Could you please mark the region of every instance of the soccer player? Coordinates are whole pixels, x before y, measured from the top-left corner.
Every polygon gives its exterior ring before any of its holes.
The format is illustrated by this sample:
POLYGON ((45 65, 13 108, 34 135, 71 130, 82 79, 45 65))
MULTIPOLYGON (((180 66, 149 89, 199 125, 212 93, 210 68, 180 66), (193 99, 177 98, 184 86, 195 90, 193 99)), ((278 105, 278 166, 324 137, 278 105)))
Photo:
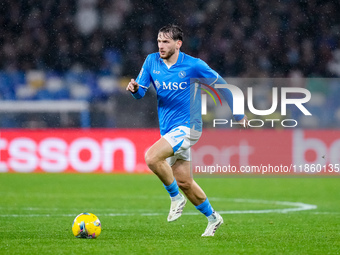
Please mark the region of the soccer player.
MULTIPOLYGON (((159 177, 170 196, 171 202, 170 210, 167 220, 171 222, 179 218, 187 201, 186 197, 194 204, 197 209, 207 217, 208 225, 202 236, 213 236, 217 228, 223 223, 223 219, 212 207, 206 195, 199 185, 193 180, 190 169, 190 147, 197 142, 201 135, 202 130, 201 109, 196 107, 196 113, 192 113, 194 107, 191 103, 192 90, 198 85, 189 83, 191 79, 202 79, 214 81, 210 85, 226 83, 223 79, 202 60, 192 57, 180 51, 183 39, 183 32, 177 25, 168 25, 160 29, 157 37, 159 52, 148 55, 136 80, 132 79, 126 89, 131 92, 134 98, 139 99, 144 96, 151 82, 157 91, 158 111, 161 138, 150 147, 145 156, 146 165, 159 177), (192 117, 199 111, 199 117, 192 117), (185 196, 179 192, 179 188, 184 192, 185 196)), ((222 94, 232 109, 232 93, 227 89, 220 89, 222 94)), ((246 115, 234 115, 235 120, 247 127, 248 123, 246 115)))

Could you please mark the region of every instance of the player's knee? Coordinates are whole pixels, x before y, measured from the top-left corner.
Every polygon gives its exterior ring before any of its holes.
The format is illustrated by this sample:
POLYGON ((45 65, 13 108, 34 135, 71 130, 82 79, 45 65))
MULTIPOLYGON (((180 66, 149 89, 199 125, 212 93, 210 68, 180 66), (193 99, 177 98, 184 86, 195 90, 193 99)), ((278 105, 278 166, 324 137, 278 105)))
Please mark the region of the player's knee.
POLYGON ((185 179, 176 179, 178 185, 180 189, 184 191, 189 190, 191 189, 192 183, 193 182, 192 178, 189 178, 185 179))
POLYGON ((147 151, 145 155, 145 161, 148 167, 152 170, 155 168, 158 162, 158 159, 148 151, 147 151))

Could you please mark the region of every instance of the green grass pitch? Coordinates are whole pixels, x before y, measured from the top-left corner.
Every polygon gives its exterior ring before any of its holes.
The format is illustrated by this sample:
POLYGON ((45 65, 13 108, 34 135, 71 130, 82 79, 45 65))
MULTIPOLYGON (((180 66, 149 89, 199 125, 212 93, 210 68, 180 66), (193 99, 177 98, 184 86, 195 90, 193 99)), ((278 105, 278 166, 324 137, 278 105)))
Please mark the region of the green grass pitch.
POLYGON ((188 203, 184 210, 184 215, 175 222, 168 223, 166 219, 170 203, 167 193, 158 179, 153 175, 77 174, 0 174, 0 254, 206 254, 340 254, 340 178, 195 178, 207 194, 214 208, 218 211, 222 211, 225 223, 217 231, 214 237, 201 237, 207 223, 205 217, 196 213, 194 206, 188 203), (96 239, 77 239, 72 235, 71 228, 74 217, 81 212, 91 212, 98 216, 102 224, 102 234, 96 239))

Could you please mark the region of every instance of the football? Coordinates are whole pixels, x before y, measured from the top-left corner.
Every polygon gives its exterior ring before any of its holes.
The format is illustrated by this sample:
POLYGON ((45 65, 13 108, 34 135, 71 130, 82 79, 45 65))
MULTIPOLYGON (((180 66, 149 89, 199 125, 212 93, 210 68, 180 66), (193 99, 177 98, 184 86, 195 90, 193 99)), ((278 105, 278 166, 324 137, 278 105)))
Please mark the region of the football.
POLYGON ((95 238, 99 236, 101 232, 101 223, 97 216, 91 213, 80 213, 74 220, 72 226, 72 231, 74 236, 78 238, 95 238))

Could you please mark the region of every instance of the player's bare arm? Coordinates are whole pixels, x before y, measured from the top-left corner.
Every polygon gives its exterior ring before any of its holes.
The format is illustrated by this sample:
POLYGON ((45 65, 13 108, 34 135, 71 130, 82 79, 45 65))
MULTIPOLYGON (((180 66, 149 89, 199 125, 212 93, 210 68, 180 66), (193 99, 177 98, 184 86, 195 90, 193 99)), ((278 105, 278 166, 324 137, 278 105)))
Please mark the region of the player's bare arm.
POLYGON ((139 88, 139 84, 133 79, 132 78, 128 85, 126 89, 127 90, 133 93, 137 92, 138 88, 139 88))

